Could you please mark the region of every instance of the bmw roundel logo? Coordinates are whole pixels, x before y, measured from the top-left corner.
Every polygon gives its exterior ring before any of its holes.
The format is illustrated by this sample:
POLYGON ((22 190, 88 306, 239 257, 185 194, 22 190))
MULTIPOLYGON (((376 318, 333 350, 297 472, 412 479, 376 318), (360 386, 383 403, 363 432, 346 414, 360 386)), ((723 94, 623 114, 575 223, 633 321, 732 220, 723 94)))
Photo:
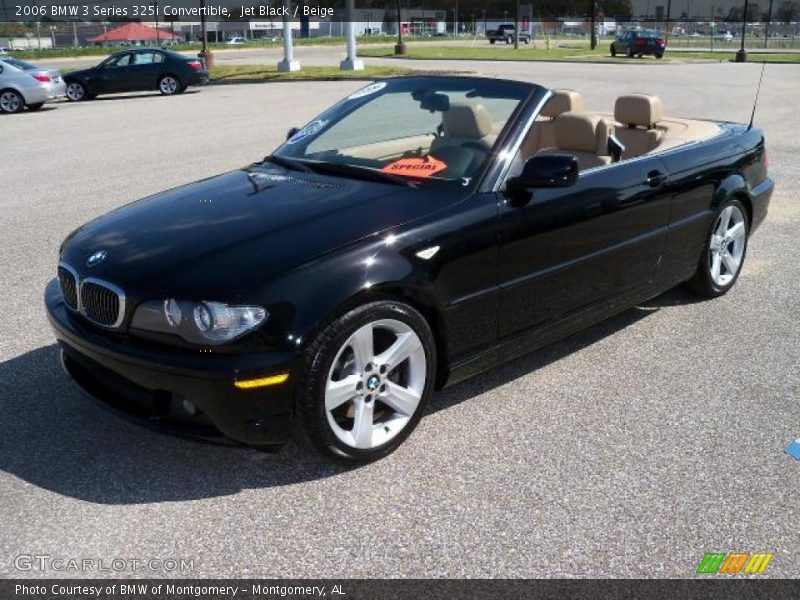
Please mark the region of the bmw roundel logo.
POLYGON ((92 267, 100 263, 106 258, 107 254, 106 250, 99 250, 91 255, 87 260, 86 264, 88 267, 92 267))

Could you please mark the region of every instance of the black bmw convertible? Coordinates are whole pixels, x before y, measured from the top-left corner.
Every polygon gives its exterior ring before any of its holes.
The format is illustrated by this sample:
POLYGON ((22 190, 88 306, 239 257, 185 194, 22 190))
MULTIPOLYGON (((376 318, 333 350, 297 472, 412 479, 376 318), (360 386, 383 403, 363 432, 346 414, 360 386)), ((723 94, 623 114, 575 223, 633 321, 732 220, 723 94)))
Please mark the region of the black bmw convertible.
POLYGON ((180 434, 215 437, 260 447, 282 444, 295 431, 324 454, 348 461, 372 460, 390 453, 413 431, 435 389, 450 385, 590 325, 683 283, 706 298, 728 293, 741 271, 750 235, 764 220, 773 188, 762 131, 745 125, 665 116, 659 97, 643 94, 620 95, 609 115, 589 111, 579 93, 520 82, 474 77, 409 77, 379 81, 350 95, 299 129, 293 128, 282 145, 259 163, 131 203, 76 229, 61 245, 57 275, 45 292, 47 312, 61 346, 63 367, 81 387, 116 411, 180 434))

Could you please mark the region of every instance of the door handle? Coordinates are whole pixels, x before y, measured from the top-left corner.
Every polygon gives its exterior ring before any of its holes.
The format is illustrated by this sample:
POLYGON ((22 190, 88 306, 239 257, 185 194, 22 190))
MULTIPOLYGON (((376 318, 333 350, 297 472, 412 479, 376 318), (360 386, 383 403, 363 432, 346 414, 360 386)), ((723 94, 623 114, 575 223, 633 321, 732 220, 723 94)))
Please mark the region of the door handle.
POLYGON ((655 170, 648 173, 645 181, 648 186, 654 188, 659 187, 665 183, 668 177, 662 172, 657 170, 655 170))

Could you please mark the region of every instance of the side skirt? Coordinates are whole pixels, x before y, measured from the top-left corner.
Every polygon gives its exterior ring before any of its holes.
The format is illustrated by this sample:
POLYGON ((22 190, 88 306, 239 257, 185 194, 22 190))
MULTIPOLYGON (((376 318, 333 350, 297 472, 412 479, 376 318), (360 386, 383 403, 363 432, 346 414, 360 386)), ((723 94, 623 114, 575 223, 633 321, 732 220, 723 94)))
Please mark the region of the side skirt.
POLYGON ((577 313, 572 314, 552 323, 519 333, 502 340, 497 344, 466 357, 450 365, 444 388, 484 372, 500 364, 507 362, 574 334, 631 308, 663 293, 675 286, 674 280, 664 281, 663 279, 644 288, 638 288, 602 303, 588 307, 577 313))

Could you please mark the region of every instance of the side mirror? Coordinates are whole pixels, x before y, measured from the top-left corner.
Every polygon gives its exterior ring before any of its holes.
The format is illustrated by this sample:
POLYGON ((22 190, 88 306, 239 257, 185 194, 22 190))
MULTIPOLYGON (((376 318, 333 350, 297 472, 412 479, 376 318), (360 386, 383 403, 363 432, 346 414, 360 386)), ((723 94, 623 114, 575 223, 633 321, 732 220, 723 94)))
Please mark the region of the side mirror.
POLYGON ((514 205, 523 205, 530 200, 531 189, 538 188, 559 188, 570 187, 576 183, 579 173, 579 167, 577 158, 567 154, 551 154, 531 157, 526 162, 520 175, 507 181, 506 188, 514 205))
POLYGON ((299 127, 293 127, 288 130, 288 131, 286 135, 286 140, 288 140, 292 137, 299 131, 299 127))

